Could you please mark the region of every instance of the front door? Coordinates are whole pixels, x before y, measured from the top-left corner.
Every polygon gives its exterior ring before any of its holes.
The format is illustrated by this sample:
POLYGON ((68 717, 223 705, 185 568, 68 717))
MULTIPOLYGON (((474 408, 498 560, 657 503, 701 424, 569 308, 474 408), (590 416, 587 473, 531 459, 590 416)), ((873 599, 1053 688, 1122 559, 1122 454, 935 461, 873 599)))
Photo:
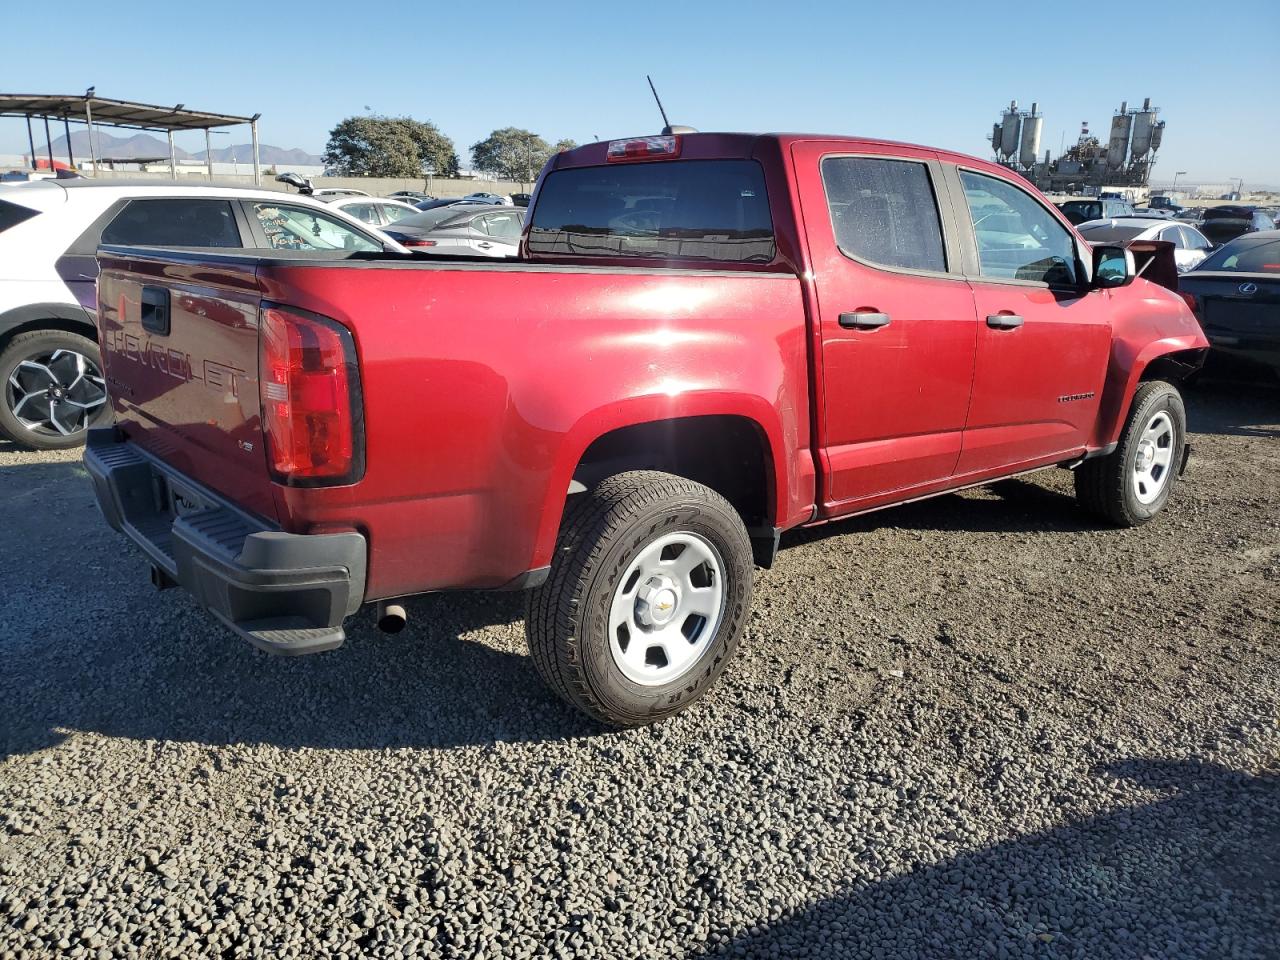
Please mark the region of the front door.
POLYGON ((1089 290, 1082 280, 1074 236, 1041 201, 1005 178, 963 169, 948 168, 967 207, 966 261, 977 311, 977 356, 972 398, 957 473, 958 477, 1064 459, 1084 450, 1096 419, 1112 341, 1108 290, 1089 290))
POLYGON ((973 373, 976 328, 972 294, 958 267, 958 249, 941 213, 940 165, 930 151, 897 146, 851 155, 840 144, 809 140, 792 146, 818 303, 820 450, 826 479, 822 507, 828 515, 849 512, 951 478, 958 459, 973 373))

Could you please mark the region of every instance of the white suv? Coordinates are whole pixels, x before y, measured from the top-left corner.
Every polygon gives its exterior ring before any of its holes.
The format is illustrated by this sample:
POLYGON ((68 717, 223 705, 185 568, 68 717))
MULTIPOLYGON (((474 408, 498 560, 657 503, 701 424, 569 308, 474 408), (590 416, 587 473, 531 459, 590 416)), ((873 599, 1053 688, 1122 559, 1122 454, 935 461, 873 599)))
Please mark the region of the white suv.
POLYGON ((201 249, 312 252, 319 258, 385 251, 408 252, 392 239, 340 211, 304 197, 263 190, 194 186, 173 183, 76 180, 46 180, 0 187, 0 434, 28 448, 59 449, 83 444, 87 428, 110 420, 95 326, 97 264, 95 256, 99 243, 201 249))

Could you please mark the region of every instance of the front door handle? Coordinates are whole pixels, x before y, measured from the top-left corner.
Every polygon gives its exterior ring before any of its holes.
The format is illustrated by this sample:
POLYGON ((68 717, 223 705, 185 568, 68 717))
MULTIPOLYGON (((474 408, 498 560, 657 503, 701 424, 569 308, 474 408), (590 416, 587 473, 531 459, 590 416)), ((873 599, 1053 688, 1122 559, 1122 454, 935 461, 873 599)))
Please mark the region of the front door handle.
POLYGON ((477 243, 478 247, 482 249, 490 249, 493 245, 489 242, 485 241, 481 241, 477 243))
POLYGON ((857 312, 843 313, 839 315, 839 324, 842 328, 864 330, 875 330, 888 325, 891 319, 888 314, 868 311, 859 311, 857 312))
POLYGON ((997 313, 999 314, 988 315, 986 319, 987 325, 993 329, 1006 330, 1016 329, 1024 324, 1024 317, 1010 313, 997 313))

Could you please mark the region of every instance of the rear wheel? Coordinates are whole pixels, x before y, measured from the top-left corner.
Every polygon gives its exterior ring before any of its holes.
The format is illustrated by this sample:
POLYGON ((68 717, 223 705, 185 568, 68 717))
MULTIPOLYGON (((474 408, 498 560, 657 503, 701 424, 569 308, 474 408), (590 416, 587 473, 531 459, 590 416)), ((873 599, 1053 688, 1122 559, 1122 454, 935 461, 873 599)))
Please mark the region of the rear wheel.
POLYGON ((597 719, 624 727, 654 722, 688 707, 710 687, 734 651, 749 609, 753 569, 750 541, 740 516, 728 502, 705 486, 668 474, 640 471, 616 475, 575 500, 566 517, 547 583, 530 594, 525 627, 534 663, 545 681, 565 700, 597 719))
POLYGON ((83 444, 89 427, 109 422, 110 416, 98 345, 88 338, 62 330, 41 330, 23 333, 14 337, 0 355, 0 431, 18 444, 34 449, 49 450, 70 448, 83 444))
POLYGON ((1088 460, 1075 471, 1075 488, 1078 500, 1089 510, 1121 526, 1134 526, 1146 522, 1163 508, 1171 496, 1184 452, 1186 432, 1186 416, 1181 394, 1172 384, 1162 381, 1153 381, 1141 385, 1136 393, 1116 450, 1107 456, 1088 460))

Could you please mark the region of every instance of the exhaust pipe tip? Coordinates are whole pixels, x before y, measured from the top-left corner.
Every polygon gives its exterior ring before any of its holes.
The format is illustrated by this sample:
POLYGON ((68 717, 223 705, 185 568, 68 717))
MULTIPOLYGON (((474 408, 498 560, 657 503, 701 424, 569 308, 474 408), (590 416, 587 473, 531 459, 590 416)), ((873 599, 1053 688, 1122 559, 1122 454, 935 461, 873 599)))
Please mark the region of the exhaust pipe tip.
POLYGON ((401 632, 407 624, 407 613, 402 605, 379 602, 377 608, 377 627, 384 633, 393 634, 401 632))
POLYGON ((156 590, 165 590, 175 586, 176 582, 161 568, 153 564, 150 569, 150 579, 151 583, 156 590))

